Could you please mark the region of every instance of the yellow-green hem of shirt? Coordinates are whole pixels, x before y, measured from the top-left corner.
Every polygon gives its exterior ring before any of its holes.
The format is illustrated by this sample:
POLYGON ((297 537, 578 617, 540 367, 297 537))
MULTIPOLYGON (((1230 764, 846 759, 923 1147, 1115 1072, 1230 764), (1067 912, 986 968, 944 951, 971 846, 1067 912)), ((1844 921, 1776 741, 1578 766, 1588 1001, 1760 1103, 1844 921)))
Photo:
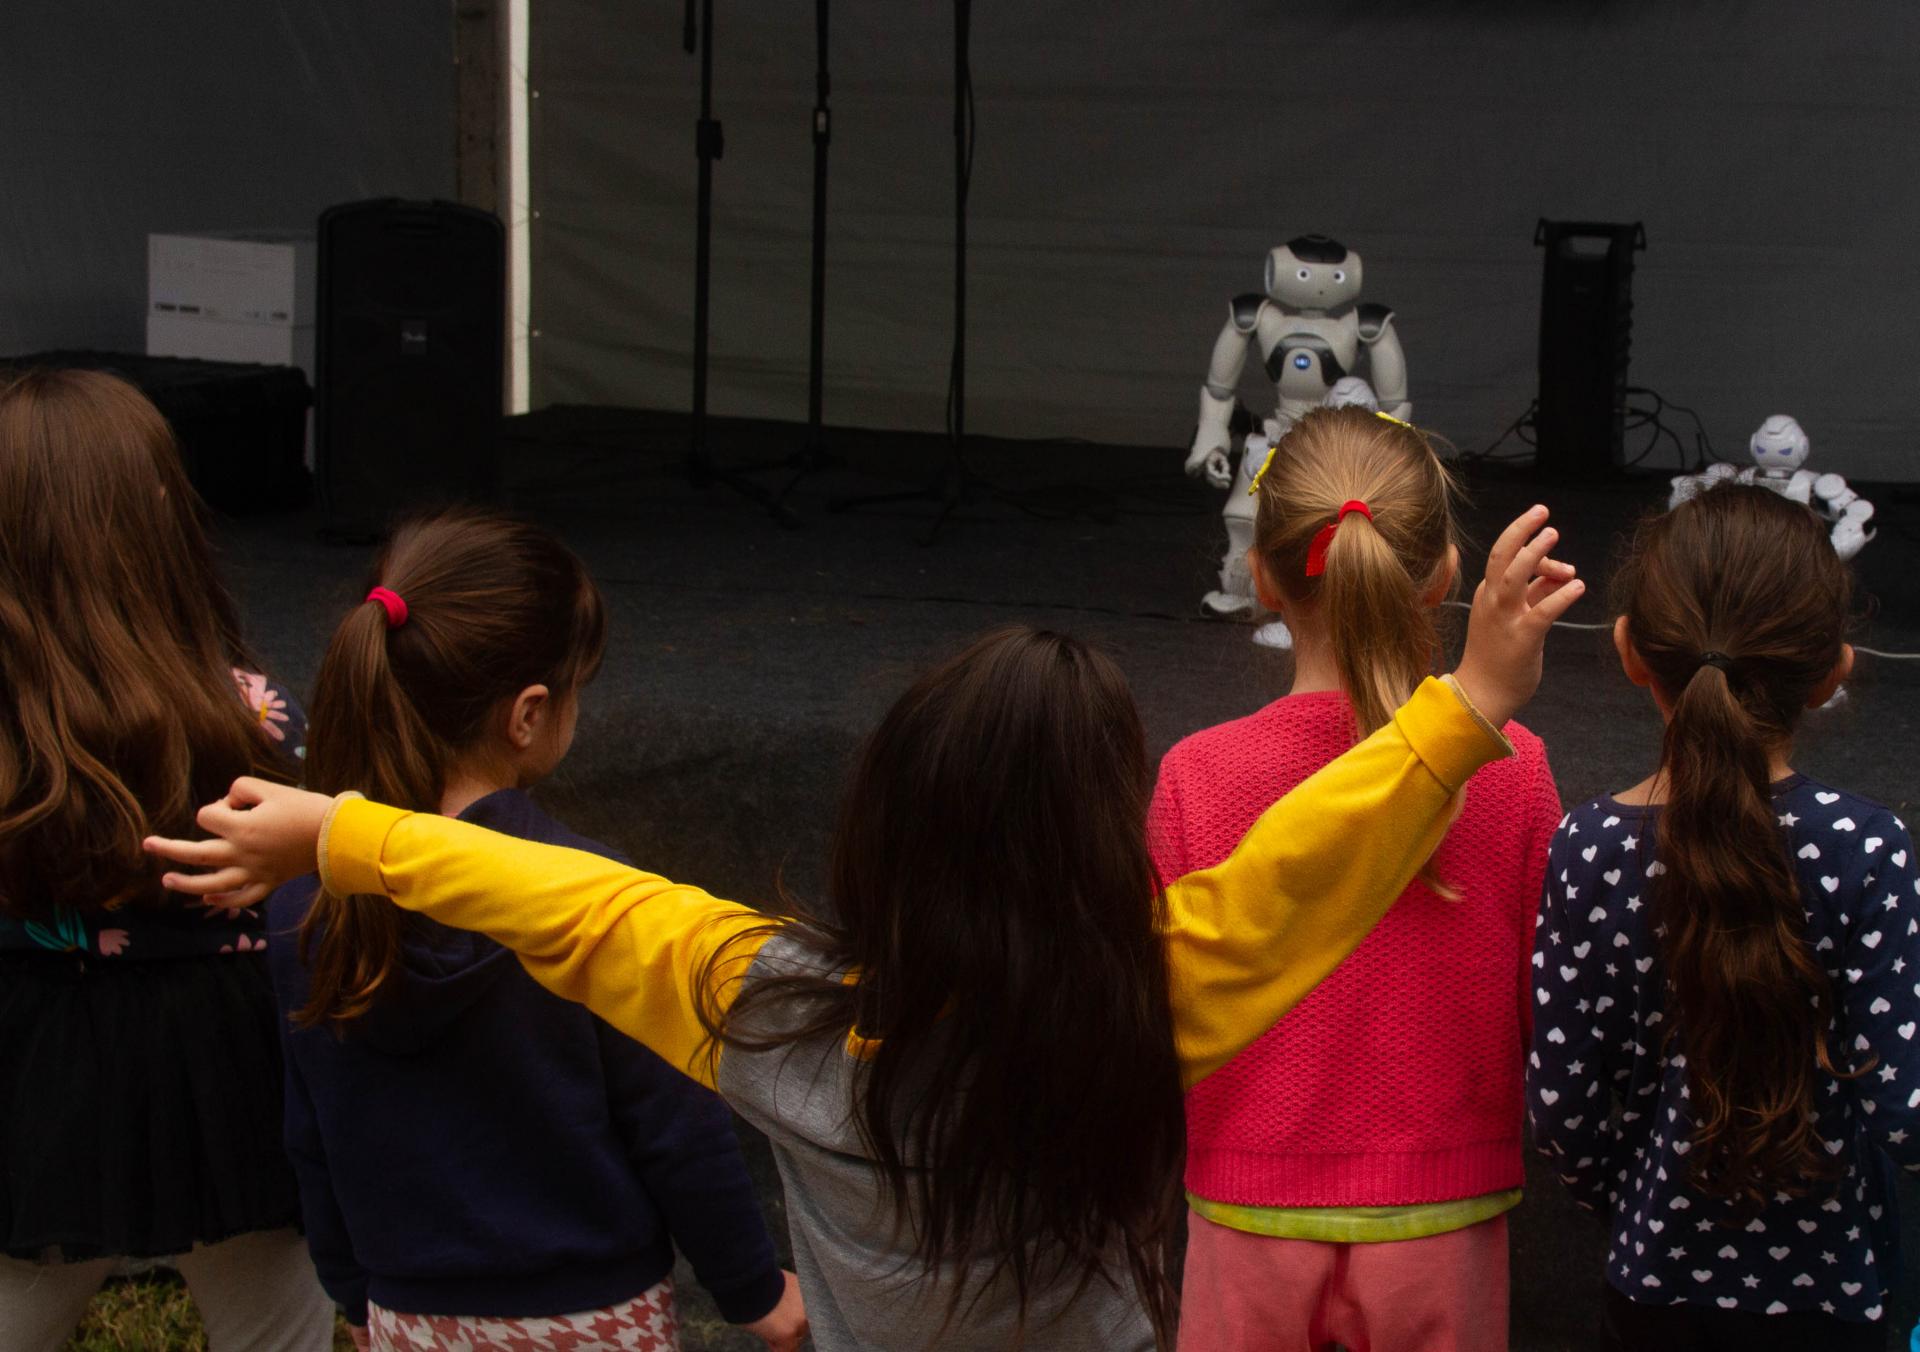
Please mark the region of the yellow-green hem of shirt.
POLYGON ((1378 1207, 1295 1208, 1236 1205, 1216 1202, 1187 1193, 1192 1211, 1211 1222, 1246 1233, 1270 1237, 1344 1243, 1375 1243, 1424 1238, 1463 1229, 1501 1215, 1519 1204, 1524 1192, 1518 1188, 1471 1198, 1436 1203, 1378 1207))

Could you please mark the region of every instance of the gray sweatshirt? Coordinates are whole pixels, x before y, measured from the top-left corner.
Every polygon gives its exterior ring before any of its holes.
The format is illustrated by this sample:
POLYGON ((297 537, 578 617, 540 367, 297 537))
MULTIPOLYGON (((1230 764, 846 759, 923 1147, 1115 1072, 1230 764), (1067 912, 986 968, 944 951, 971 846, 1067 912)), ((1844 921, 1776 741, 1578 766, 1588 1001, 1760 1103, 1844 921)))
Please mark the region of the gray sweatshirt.
MULTIPOLYGON (((861 1146, 852 1108, 860 1063, 847 1053, 843 1037, 825 1036, 766 1053, 728 1048, 720 1058, 717 1088, 737 1112, 770 1138, 785 1190, 795 1263, 818 1352, 919 1352, 933 1348, 988 1352, 1152 1352, 1151 1326, 1123 1269, 1114 1284, 1094 1281, 1074 1299, 1071 1288, 1030 1293, 1024 1341, 1017 1335, 1016 1304, 1011 1283, 996 1283, 941 1331, 957 1273, 925 1274, 918 1266, 908 1236, 899 1233, 880 1172, 861 1146)), ((748 981, 772 971, 814 967, 795 943, 777 935, 759 952, 748 981)), ((770 1029, 757 1019, 740 1030, 758 1034, 770 1029)))

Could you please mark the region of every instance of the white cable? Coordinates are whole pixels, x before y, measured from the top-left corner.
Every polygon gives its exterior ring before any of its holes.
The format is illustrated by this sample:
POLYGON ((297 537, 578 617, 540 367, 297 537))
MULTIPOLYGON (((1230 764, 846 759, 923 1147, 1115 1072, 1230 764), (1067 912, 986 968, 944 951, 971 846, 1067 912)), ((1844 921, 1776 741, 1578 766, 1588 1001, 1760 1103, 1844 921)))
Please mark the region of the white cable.
MULTIPOLYGON (((1903 660, 1920 661, 1920 652, 1895 652, 1859 645, 1853 645, 1856 652, 1888 660, 1903 660)), ((1580 623, 1561 620, 1554 622, 1554 627, 1580 631, 1599 631, 1612 629, 1611 623, 1580 623)), ((1451 599, 1444 604, 1467 610, 1471 609, 1470 603, 1451 599)))

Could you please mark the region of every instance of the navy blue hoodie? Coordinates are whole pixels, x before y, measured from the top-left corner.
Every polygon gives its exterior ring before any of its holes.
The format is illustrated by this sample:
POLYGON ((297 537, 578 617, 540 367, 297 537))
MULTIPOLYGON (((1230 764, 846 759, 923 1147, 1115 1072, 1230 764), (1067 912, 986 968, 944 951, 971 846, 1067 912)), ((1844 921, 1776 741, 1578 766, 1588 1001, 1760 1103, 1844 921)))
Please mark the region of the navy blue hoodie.
MULTIPOLYGON (((322 1283, 353 1323, 365 1323, 369 1299, 396 1312, 504 1317, 555 1314, 609 1306, 636 1296, 671 1273, 676 1242, 728 1320, 748 1323, 771 1311, 784 1282, 724 1103, 586 1011, 538 987, 510 952, 482 936, 407 915, 402 966, 371 1010, 340 1036, 325 1028, 296 1029, 285 1019, 309 994, 296 932, 318 888, 311 877, 286 885, 268 900, 269 959, 286 1049, 286 1145, 298 1178, 310 1246, 322 1283)), ((473 803, 460 819, 507 834, 618 858, 617 853, 565 830, 518 791, 502 790, 473 803)))

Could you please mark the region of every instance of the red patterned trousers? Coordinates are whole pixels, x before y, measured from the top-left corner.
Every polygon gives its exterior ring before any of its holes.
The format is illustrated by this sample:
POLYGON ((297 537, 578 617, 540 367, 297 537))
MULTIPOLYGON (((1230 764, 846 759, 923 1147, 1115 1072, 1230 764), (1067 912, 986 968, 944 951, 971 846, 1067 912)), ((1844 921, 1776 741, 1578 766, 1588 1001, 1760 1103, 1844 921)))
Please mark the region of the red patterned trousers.
POLYGON ((370 1305, 369 1330, 373 1352, 680 1352, 671 1277, 630 1300, 607 1308, 566 1314, 506 1318, 405 1314, 370 1305))

